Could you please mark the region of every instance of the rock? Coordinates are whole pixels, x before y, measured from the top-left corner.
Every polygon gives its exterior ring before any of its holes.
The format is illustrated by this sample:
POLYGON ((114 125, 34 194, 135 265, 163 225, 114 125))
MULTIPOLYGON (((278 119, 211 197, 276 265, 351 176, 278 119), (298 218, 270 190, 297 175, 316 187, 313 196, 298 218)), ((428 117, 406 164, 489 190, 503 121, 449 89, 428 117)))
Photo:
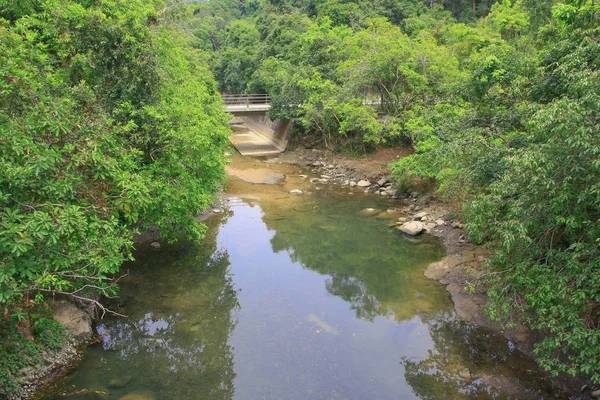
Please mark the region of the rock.
POLYGON ((321 180, 318 178, 311 178, 310 181, 312 183, 317 183, 321 180))
POLYGON ((415 236, 422 232, 425 228, 425 226, 422 222, 416 221, 412 221, 404 224, 399 228, 405 233, 412 236, 415 236))
POLYGON ((413 220, 421 220, 427 216, 428 214, 429 213, 422 211, 424 212, 419 212, 413 216, 413 220))
POLYGON ((596 391, 591 392, 591 397, 594 398, 600 398, 600 390, 596 390, 596 391))
POLYGON ((132 376, 128 375, 127 375, 120 378, 115 378, 110 380, 108 386, 109 389, 119 389, 125 387, 132 380, 132 376))
POLYGON ((329 169, 334 169, 335 167, 335 165, 331 164, 330 164, 326 167, 329 169))
POLYGON ((580 393, 583 393, 590 388, 589 387, 587 384, 584 384, 580 389, 580 393))
POLYGON ((153 392, 152 392, 148 390, 141 390, 139 391, 133 392, 119 398, 119 400, 155 400, 156 398, 153 392))
POLYGON ((416 206, 413 204, 412 203, 409 207, 408 206, 409 210, 415 210, 416 206))
POLYGON ((426 225, 426 229, 429 231, 431 231, 438 226, 437 225, 436 223, 427 223, 426 225))
POLYGON ((150 247, 154 250, 160 250, 161 246, 160 243, 155 241, 150 244, 150 247))
POLYGON ((349 180, 345 180, 342 182, 342 186, 348 186, 350 185, 350 181, 349 180))
POLYGON ((350 181, 350 182, 349 186, 352 187, 356 187, 357 185, 358 184, 354 181, 350 181))
POLYGON ((398 220, 399 223, 404 223, 410 220, 409 219, 408 217, 399 217, 398 220))
POLYGON ((289 193, 293 195, 298 196, 302 195, 303 193, 302 191, 297 189, 294 189, 289 192, 289 193))
POLYGON ((375 215, 380 213, 381 211, 380 209, 368 208, 367 208, 360 211, 360 214, 366 216, 370 216, 375 215))
POLYGON ((465 226, 461 223, 456 221, 452 223, 452 227, 456 229, 461 229, 465 226))
POLYGON ((472 378, 470 371, 468 368, 462 368, 458 370, 458 373, 457 373, 460 378, 464 380, 471 380, 472 378))
POLYGON ((327 180, 331 179, 331 176, 327 175, 321 175, 321 178, 327 180))
POLYGON ((370 181, 366 180, 359 180, 356 185, 359 187, 364 188, 371 186, 371 185, 370 181))
POLYGON ((440 226, 445 224, 445 221, 441 219, 438 219, 435 221, 436 225, 440 226))
POLYGON ((319 167, 321 166, 321 162, 317 161, 314 162, 310 165, 314 167, 319 167))
POLYGON ((382 178, 377 181, 377 183, 379 186, 383 186, 389 183, 389 179, 385 177, 382 178))
POLYGON ((91 320, 88 314, 77 308, 74 304, 64 300, 55 301, 54 312, 54 320, 63 325, 70 334, 77 340, 81 342, 91 339, 92 333, 91 320))
POLYGON ((307 177, 307 175, 302 174, 298 176, 301 178, 304 179, 308 178, 307 177))

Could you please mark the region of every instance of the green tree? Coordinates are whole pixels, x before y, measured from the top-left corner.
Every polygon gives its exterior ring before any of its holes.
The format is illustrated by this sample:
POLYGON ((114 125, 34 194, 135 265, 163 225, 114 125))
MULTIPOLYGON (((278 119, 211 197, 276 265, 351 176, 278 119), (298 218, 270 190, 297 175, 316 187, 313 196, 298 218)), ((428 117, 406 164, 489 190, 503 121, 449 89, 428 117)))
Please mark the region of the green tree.
POLYGON ((32 7, 16 7, 10 1, 0 4, 0 86, 0 303, 7 307, 20 307, 19 299, 42 292, 63 293, 97 303, 93 293, 113 294, 112 276, 130 256, 133 234, 138 228, 158 227, 164 237, 173 240, 182 237, 199 239, 204 228, 196 222, 196 210, 207 207, 223 178, 224 151, 226 144, 226 118, 212 77, 201 54, 193 49, 188 38, 162 20, 167 9, 161 4, 148 4, 140 0, 126 3, 109 0, 96 3, 48 0, 28 3, 32 7))
POLYGON ((488 261, 490 289, 490 315, 497 319, 527 323, 535 329, 545 333, 545 338, 534 348, 543 366, 555 373, 583 374, 600 384, 600 357, 598 351, 600 340, 600 267, 599 238, 600 202, 598 195, 600 188, 600 135, 599 104, 600 88, 598 76, 599 30, 592 16, 600 13, 600 6, 590 1, 570 1, 557 9, 555 14, 562 27, 560 39, 546 55, 539 86, 535 91, 546 104, 540 105, 529 125, 531 144, 508 159, 508 167, 503 178, 466 206, 467 228, 474 240, 488 240, 495 249, 494 256, 488 261))

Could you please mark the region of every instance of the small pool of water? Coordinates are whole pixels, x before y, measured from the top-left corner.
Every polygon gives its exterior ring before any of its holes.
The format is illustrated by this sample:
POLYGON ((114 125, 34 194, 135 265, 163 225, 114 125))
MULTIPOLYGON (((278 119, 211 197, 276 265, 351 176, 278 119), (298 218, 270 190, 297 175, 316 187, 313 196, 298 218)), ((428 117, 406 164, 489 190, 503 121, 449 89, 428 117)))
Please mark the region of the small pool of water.
POLYGON ((258 196, 239 194, 229 197, 225 212, 209 217, 207 237, 199 244, 163 245, 160 251, 152 251, 148 245, 139 246, 135 261, 123 267, 129 274, 122 281, 122 311, 128 315, 127 319, 107 318, 96 327, 102 339, 86 351, 79 366, 58 382, 43 398, 160 399, 520 399, 561 398, 535 364, 502 337, 456 320, 452 302, 443 286, 424 277, 424 267, 444 256, 443 245, 430 236, 408 239, 391 226, 385 212, 360 213, 366 208, 385 210, 394 204, 370 195, 343 196, 325 189, 296 197, 287 195, 288 187, 261 188, 258 196))

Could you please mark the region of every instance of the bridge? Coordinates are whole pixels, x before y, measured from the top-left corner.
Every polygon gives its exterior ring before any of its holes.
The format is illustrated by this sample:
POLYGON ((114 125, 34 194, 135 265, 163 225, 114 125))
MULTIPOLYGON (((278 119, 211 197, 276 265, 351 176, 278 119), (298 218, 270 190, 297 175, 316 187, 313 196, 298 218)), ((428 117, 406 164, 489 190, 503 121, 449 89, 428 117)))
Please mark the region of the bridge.
POLYGON ((245 95, 235 94, 222 94, 221 96, 226 107, 226 111, 230 113, 255 112, 265 112, 270 110, 271 106, 270 97, 266 94, 249 94, 245 95))
POLYGON ((229 123, 233 132, 228 139, 242 155, 260 156, 273 155, 283 152, 287 146, 293 122, 292 120, 271 120, 265 113, 271 109, 271 102, 269 96, 265 94, 221 94, 225 107, 225 111, 235 116, 229 123))

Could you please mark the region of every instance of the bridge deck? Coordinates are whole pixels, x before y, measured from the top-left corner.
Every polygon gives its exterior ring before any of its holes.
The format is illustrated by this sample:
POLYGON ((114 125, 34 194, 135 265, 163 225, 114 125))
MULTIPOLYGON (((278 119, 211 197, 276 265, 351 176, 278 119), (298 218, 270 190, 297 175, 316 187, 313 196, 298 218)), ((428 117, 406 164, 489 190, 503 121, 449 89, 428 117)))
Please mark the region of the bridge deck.
POLYGON ((271 105, 266 103, 264 104, 226 104, 226 112, 232 113, 251 112, 265 112, 270 110, 271 105))

